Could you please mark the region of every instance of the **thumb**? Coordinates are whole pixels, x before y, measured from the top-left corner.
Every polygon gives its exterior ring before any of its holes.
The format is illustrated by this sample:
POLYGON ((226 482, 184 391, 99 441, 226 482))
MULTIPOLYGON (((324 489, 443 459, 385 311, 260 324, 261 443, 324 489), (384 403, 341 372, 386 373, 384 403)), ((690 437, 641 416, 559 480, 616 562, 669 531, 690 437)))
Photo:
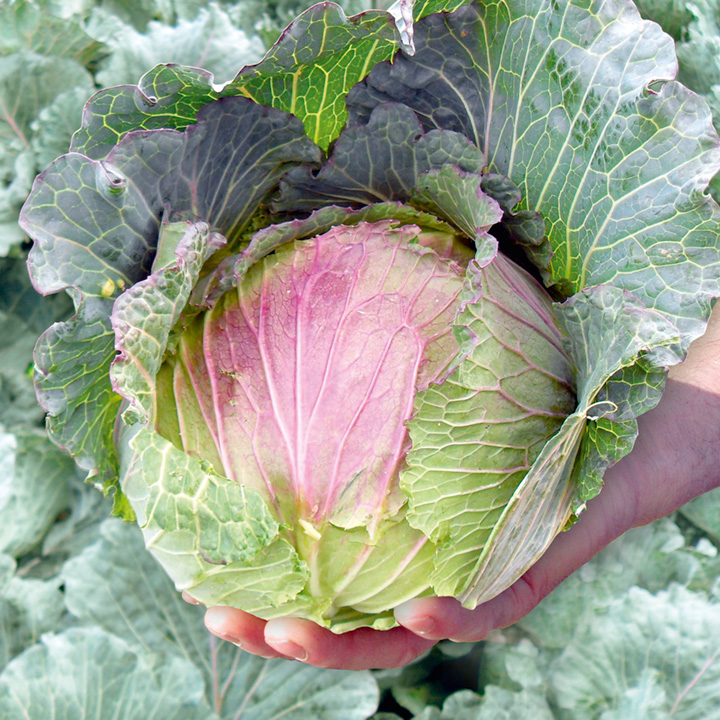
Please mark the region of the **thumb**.
POLYGON ((482 640, 490 631, 511 625, 529 613, 547 595, 569 575, 584 564, 600 550, 632 526, 634 518, 634 505, 626 498, 625 485, 608 472, 605 490, 590 502, 581 520, 555 539, 545 554, 521 577, 511 586, 494 598, 472 610, 466 609, 454 598, 419 598, 407 602, 395 609, 395 617, 402 626, 420 636, 432 640, 449 639, 460 642, 482 640))

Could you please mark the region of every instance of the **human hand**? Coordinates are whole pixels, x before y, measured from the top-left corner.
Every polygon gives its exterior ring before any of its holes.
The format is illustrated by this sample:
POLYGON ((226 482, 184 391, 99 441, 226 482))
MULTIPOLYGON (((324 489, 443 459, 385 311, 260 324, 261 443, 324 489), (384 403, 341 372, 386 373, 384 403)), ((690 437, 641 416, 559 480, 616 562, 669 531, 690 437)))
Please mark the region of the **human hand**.
POLYGON ((580 520, 568 531, 559 535, 539 561, 505 592, 471 611, 465 609, 453 598, 421 598, 405 603, 394 611, 400 626, 384 632, 364 628, 339 636, 307 620, 288 618, 265 621, 233 608, 213 607, 205 613, 208 630, 256 655, 297 659, 319 667, 353 669, 394 667, 406 664, 430 648, 437 640, 478 641, 495 629, 511 625, 532 610, 547 594, 606 545, 629 529, 663 517, 692 499, 720 484, 720 310, 715 310, 706 334, 692 345, 687 361, 671 370, 666 391, 657 407, 639 419, 640 433, 633 451, 605 474, 605 489, 589 503, 580 520))

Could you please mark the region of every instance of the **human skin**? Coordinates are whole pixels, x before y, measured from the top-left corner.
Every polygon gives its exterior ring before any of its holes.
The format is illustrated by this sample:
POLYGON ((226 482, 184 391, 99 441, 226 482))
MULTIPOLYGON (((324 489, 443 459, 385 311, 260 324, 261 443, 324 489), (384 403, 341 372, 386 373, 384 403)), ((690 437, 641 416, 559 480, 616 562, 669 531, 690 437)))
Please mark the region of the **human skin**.
POLYGON ((605 473, 605 488, 588 506, 578 522, 568 531, 560 534, 539 561, 505 592, 472 610, 466 610, 453 598, 421 598, 407 602, 394 611, 400 626, 384 632, 365 628, 338 635, 308 620, 285 618, 266 621, 229 607, 213 607, 206 610, 205 624, 212 633, 260 656, 296 659, 323 668, 361 669, 398 667, 408 663, 442 639, 481 641, 490 631, 511 625, 528 613, 562 581, 625 531, 665 516, 692 499, 720 485, 720 308, 714 310, 706 334, 693 343, 686 361, 670 370, 666 391, 657 407, 639 418, 639 435, 632 452, 605 473))

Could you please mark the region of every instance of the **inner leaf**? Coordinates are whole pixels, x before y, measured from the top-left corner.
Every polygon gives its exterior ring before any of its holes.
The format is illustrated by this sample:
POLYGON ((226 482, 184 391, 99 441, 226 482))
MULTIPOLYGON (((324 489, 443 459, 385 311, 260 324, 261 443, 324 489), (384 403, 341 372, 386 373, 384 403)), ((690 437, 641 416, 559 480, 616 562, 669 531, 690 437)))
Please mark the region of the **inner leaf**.
POLYGON ((406 499, 397 486, 398 469, 408 445, 405 423, 410 417, 416 392, 443 377, 460 350, 451 329, 464 279, 464 268, 418 243, 419 228, 412 226, 391 229, 389 221, 334 229, 319 237, 289 244, 252 267, 236 289, 225 294, 210 312, 195 319, 163 372, 173 380, 160 383, 158 418, 177 408, 178 428, 174 442, 214 464, 219 473, 260 490, 286 524, 295 526, 299 518, 319 528, 327 521, 344 528, 358 527, 395 514, 406 499))

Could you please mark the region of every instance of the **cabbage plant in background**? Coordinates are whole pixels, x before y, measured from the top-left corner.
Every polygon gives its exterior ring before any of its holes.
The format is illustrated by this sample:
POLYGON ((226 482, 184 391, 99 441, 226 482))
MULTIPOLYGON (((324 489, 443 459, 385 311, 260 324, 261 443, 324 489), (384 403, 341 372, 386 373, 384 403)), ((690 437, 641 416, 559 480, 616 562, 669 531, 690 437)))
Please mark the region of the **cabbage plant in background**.
POLYGON ((178 65, 159 65, 136 85, 104 89, 89 101, 70 149, 39 176, 21 214, 21 226, 36 241, 28 259, 31 278, 41 294, 68 291, 76 306, 73 317, 46 330, 35 349, 35 383, 51 436, 114 500, 115 512, 140 524, 148 547, 177 585, 204 603, 232 605, 266 618, 288 615, 310 618, 339 632, 362 626, 391 628, 395 605, 416 595, 453 595, 471 608, 502 591, 523 573, 601 488, 604 469, 632 449, 637 417, 659 401, 666 368, 682 359, 690 342, 704 331, 712 300, 720 294, 719 208, 705 190, 720 167, 720 146, 706 102, 677 82, 673 41, 627 2, 465 2, 428 0, 393 15, 376 10, 350 18, 330 2, 310 8, 293 22, 263 59, 220 87, 207 71, 178 65))

